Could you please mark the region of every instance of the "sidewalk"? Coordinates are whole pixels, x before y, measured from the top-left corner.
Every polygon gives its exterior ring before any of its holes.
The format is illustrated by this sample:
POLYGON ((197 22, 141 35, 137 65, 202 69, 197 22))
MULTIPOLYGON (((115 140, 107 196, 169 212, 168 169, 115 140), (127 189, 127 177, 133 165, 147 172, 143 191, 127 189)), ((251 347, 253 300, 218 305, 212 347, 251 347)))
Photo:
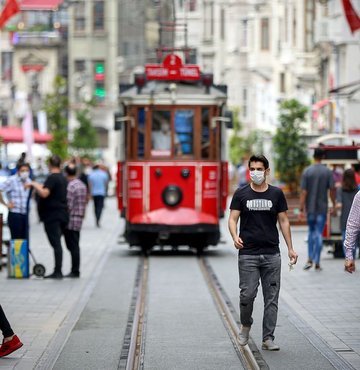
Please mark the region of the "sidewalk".
MULTIPOLYGON (((81 279, 45 280, 34 276, 23 280, 7 279, 7 268, 3 269, 0 273, 0 301, 13 328, 25 345, 8 358, 0 359, 0 368, 6 370, 15 369, 26 370, 33 369, 40 361, 46 361, 46 348, 63 345, 62 334, 59 329, 65 320, 71 320, 75 322, 82 309, 81 304, 86 303, 101 267, 105 260, 110 246, 117 242, 118 237, 122 229, 122 222, 118 215, 115 198, 107 198, 100 228, 96 228, 94 219, 92 203, 88 205, 85 222, 81 234, 80 246, 81 250, 81 279), (78 312, 69 312, 78 301, 76 308, 78 312)), ((52 272, 54 262, 53 251, 48 242, 42 224, 37 223, 37 217, 34 212, 31 216, 30 226, 31 237, 30 241, 32 250, 38 263, 45 264, 47 274, 52 272)), ((63 274, 70 272, 70 256, 63 242, 63 274)), ((31 260, 30 269, 34 264, 31 260)))
POLYGON ((294 311, 309 326, 337 353, 352 365, 355 369, 360 369, 360 281, 359 276, 360 260, 357 260, 357 272, 350 274, 344 271, 344 260, 336 259, 329 253, 327 248, 323 248, 321 259, 322 272, 311 269, 304 272, 303 267, 307 259, 307 246, 305 239, 307 232, 307 227, 292 227, 292 232, 294 247, 299 255, 298 264, 293 271, 289 272, 286 261, 286 247, 282 245, 283 259, 283 268, 281 297, 290 309, 294 311))

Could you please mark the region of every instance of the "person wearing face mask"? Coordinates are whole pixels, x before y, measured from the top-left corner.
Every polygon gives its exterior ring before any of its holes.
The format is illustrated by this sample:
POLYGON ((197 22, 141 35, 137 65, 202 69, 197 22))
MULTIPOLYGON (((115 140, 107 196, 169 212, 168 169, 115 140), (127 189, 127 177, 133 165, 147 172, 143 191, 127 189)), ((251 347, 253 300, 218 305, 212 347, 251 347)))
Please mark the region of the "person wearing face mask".
POLYGON ((264 300, 263 331, 262 350, 276 351, 281 348, 274 342, 274 335, 277 319, 279 293, 280 289, 281 259, 279 247, 279 235, 277 227, 278 222, 287 246, 290 266, 296 264, 298 256, 293 247, 289 220, 286 212, 288 208, 286 200, 282 190, 267 183, 266 178, 269 174, 269 163, 264 155, 252 155, 249 160, 248 165, 250 173, 250 184, 237 189, 231 201, 228 225, 235 247, 238 251, 238 263, 240 287, 240 314, 241 328, 238 337, 239 344, 243 346, 247 345, 250 331, 253 320, 252 315, 254 302, 259 284, 260 278, 264 300), (240 218, 240 231, 238 231, 238 222, 240 218))
POLYGON ((8 220, 8 224, 12 240, 13 239, 27 239, 27 220, 30 191, 26 185, 30 183, 30 167, 28 163, 19 163, 17 166, 17 170, 16 174, 9 177, 4 183, 0 185, 0 203, 4 204, 9 209, 8 220), (6 194, 6 202, 3 197, 2 193, 6 194))
MULTIPOLYGON (((152 133, 152 149, 156 150, 167 151, 170 153, 171 149, 171 135, 170 124, 166 121, 162 119, 160 123, 160 130, 154 131, 152 133)), ((176 150, 176 152, 179 156, 181 150, 180 146, 180 142, 177 136, 178 135, 174 135, 174 143, 176 150)))

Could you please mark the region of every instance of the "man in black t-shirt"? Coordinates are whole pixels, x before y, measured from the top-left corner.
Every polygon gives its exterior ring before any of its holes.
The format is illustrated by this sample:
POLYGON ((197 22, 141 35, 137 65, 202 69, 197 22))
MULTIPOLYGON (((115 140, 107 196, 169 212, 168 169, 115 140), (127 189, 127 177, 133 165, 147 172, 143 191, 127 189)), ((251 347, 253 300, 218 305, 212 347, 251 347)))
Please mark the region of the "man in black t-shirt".
POLYGON ((235 191, 230 207, 230 214, 228 224, 235 248, 239 250, 238 262, 240 286, 240 318, 242 326, 238 338, 240 345, 244 346, 248 343, 250 329, 253 322, 252 315, 254 302, 259 284, 260 278, 264 299, 263 334, 262 349, 274 351, 281 348, 274 342, 274 332, 277 320, 278 300, 280 288, 281 258, 279 248, 279 236, 277 226, 277 220, 288 248, 288 256, 292 265, 297 263, 297 255, 292 245, 290 226, 287 214, 287 204, 283 192, 278 188, 267 184, 266 178, 269 174, 269 162, 263 155, 253 156, 249 160, 248 165, 250 172, 251 183, 235 191), (237 226, 240 217, 240 232, 238 235, 237 226))
POLYGON ((69 219, 67 204, 67 181, 61 172, 61 160, 58 156, 54 155, 50 158, 49 163, 50 175, 46 178, 44 185, 33 181, 31 184, 40 197, 39 212, 40 219, 44 224, 45 231, 49 241, 54 250, 55 266, 54 271, 52 274, 45 276, 45 278, 62 279, 62 251, 61 238, 68 223, 69 219))

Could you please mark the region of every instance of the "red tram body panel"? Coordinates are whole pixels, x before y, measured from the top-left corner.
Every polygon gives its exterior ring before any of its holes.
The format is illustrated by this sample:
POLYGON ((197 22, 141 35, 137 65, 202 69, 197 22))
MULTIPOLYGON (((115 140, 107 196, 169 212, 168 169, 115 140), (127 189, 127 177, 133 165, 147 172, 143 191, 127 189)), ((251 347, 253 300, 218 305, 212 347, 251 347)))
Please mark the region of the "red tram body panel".
POLYGON ((117 186, 118 208, 126 221, 125 238, 131 246, 141 246, 145 251, 157 245, 169 245, 174 247, 185 245, 200 251, 210 245, 216 245, 220 237, 219 221, 225 211, 228 186, 226 152, 226 123, 229 127, 231 119, 225 115, 226 91, 225 86, 214 86, 209 76, 201 81, 199 70, 192 65, 187 69, 177 56, 168 55, 161 66, 152 65, 145 70, 150 71, 150 76, 142 75, 135 78, 135 85, 128 87, 119 95, 124 114, 115 116, 115 124, 120 133, 119 139, 122 144, 122 156, 118 163, 117 186), (156 73, 160 73, 161 77, 156 80, 156 73))

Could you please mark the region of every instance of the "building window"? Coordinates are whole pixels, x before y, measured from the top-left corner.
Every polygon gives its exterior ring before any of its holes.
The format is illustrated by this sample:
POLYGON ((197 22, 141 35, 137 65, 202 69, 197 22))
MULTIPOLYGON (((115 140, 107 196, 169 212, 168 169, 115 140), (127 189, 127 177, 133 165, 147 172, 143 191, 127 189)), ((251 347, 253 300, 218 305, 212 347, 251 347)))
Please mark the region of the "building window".
POLYGON ((281 72, 280 75, 280 91, 281 93, 285 93, 286 91, 286 77, 284 72, 281 72))
POLYGON ((293 19, 292 24, 292 37, 293 37, 292 41, 292 45, 295 46, 296 46, 297 32, 297 19, 296 8, 294 5, 293 10, 293 19))
POLYGON ((310 51, 313 49, 314 45, 314 32, 315 11, 315 7, 314 0, 305 0, 305 49, 306 51, 310 51))
POLYGON ((85 72, 86 68, 85 60, 75 60, 75 62, 74 66, 75 72, 85 72))
POLYGON ((225 9, 223 8, 221 8, 220 13, 220 38, 221 40, 225 40, 225 9))
POLYGON ((74 31, 76 32, 80 32, 85 31, 86 24, 85 15, 85 2, 81 1, 82 2, 79 2, 74 5, 74 31))
POLYGON ((1 55, 1 80, 5 82, 8 81, 8 82, 12 81, 12 77, 13 73, 12 66, 13 53, 11 52, 2 52, 1 55))
POLYGON ((190 12, 198 10, 197 9, 197 0, 188 0, 187 5, 188 9, 190 12))
POLYGON ((269 50, 269 38, 270 40, 269 33, 269 20, 268 18, 264 18, 262 19, 261 20, 261 50, 269 50))
POLYGON ((97 0, 98 1, 94 1, 93 8, 93 27, 94 31, 102 31, 105 29, 104 14, 104 1, 100 0, 101 1, 97 0))
POLYGON ((209 41, 211 41, 213 37, 214 31, 214 3, 212 2, 205 2, 204 5, 204 40, 209 41))
POLYGON ((248 21, 249 20, 246 19, 242 20, 241 33, 241 47, 247 47, 248 41, 248 21))
POLYGON ((248 92, 246 88, 243 88, 242 93, 242 105, 241 110, 242 116, 243 118, 247 118, 248 112, 247 113, 248 99, 248 92))

